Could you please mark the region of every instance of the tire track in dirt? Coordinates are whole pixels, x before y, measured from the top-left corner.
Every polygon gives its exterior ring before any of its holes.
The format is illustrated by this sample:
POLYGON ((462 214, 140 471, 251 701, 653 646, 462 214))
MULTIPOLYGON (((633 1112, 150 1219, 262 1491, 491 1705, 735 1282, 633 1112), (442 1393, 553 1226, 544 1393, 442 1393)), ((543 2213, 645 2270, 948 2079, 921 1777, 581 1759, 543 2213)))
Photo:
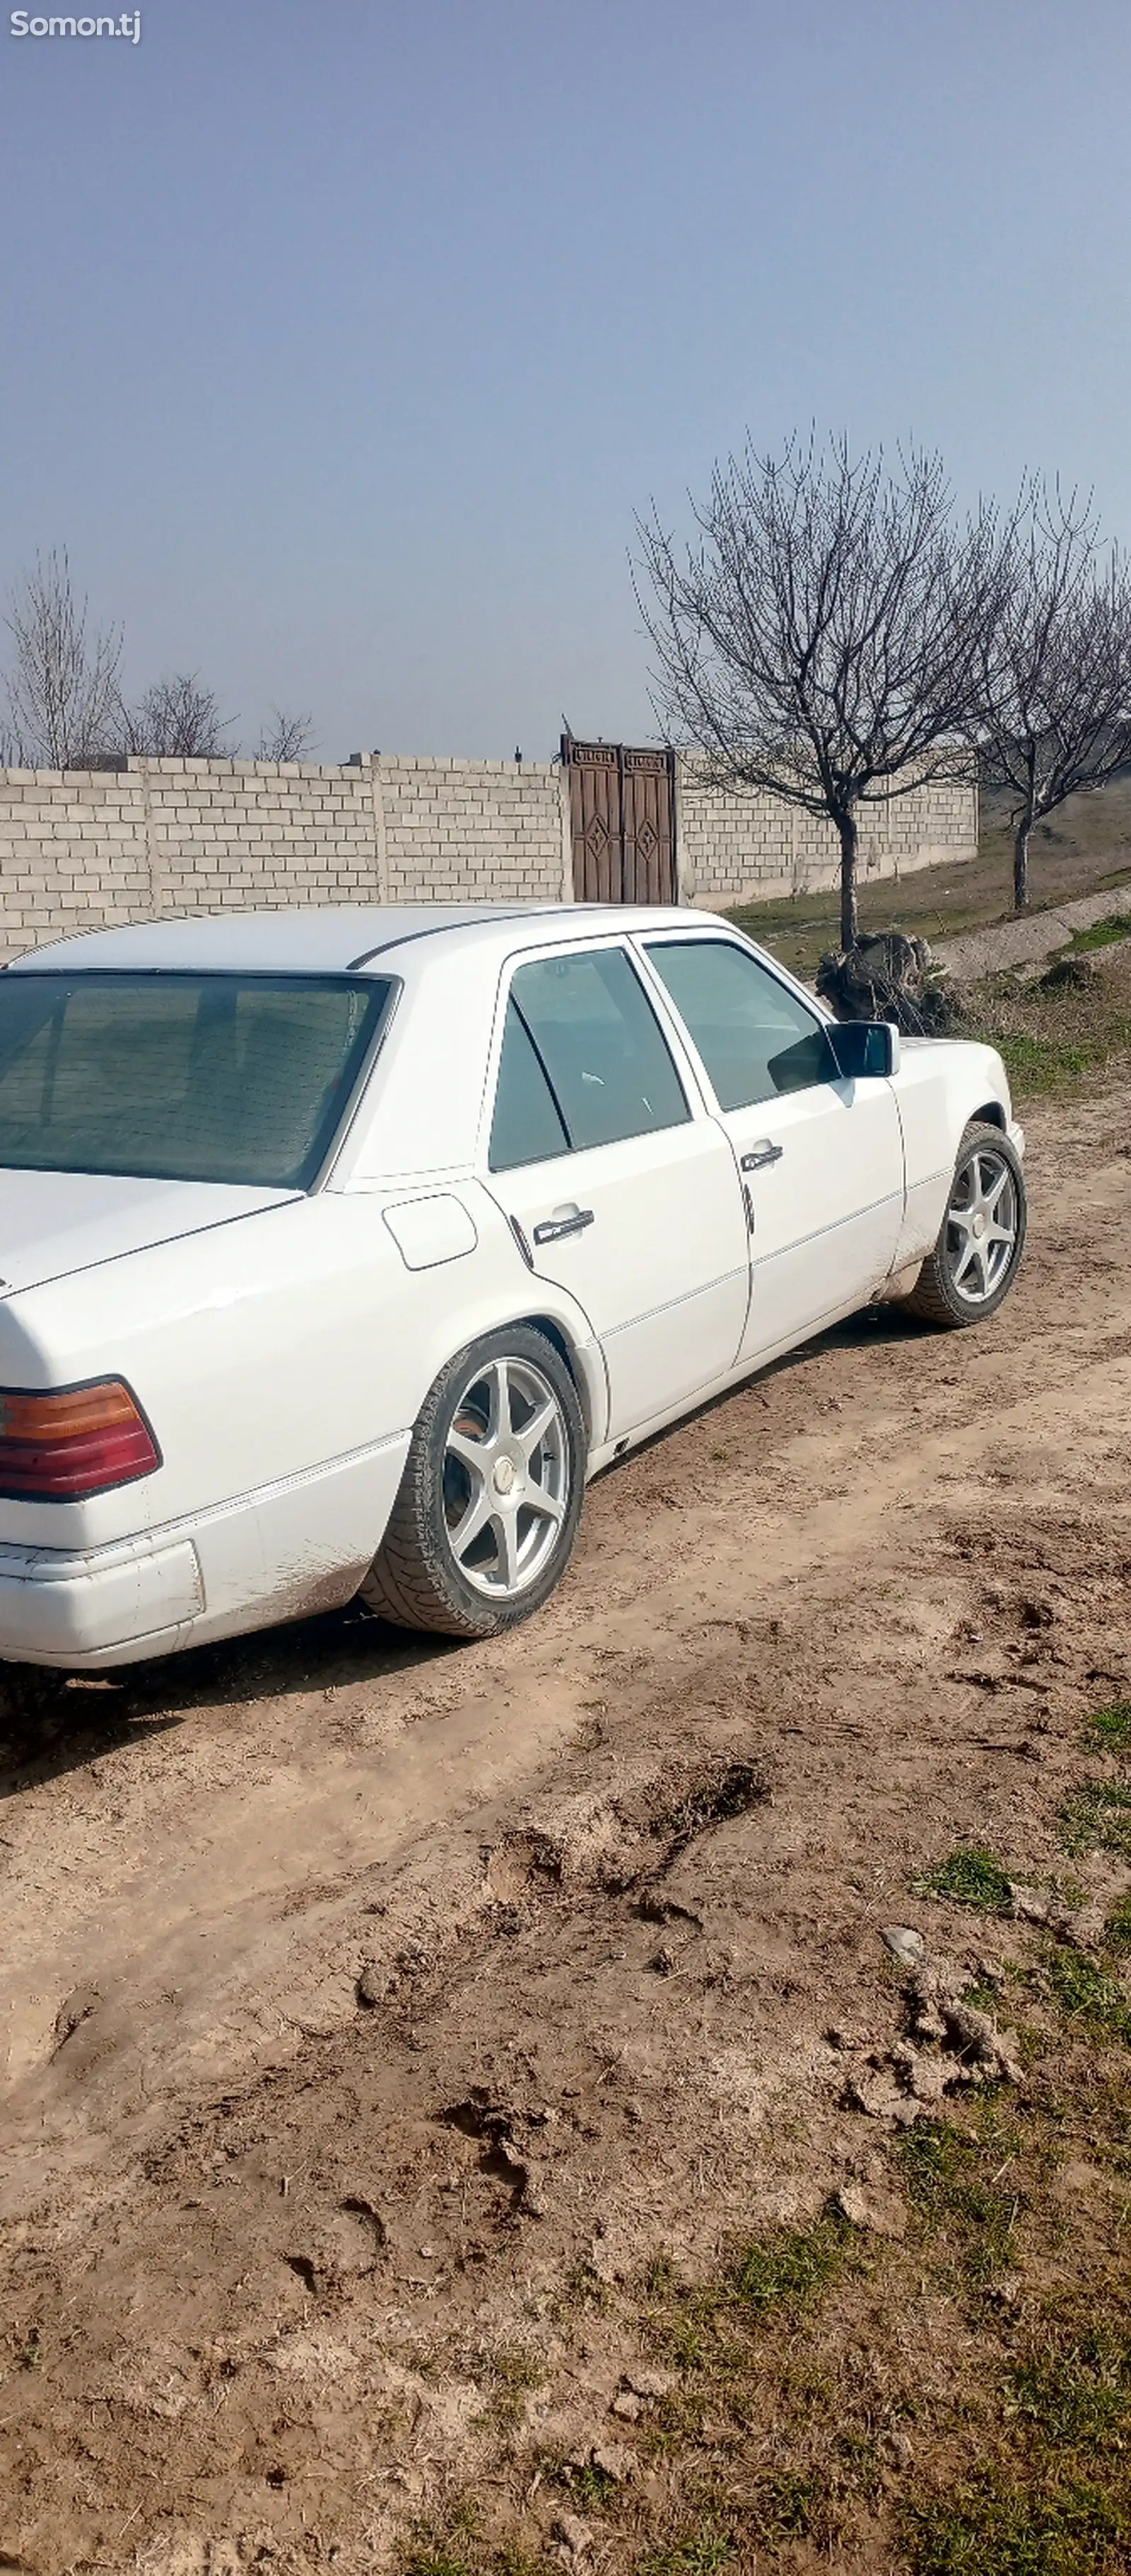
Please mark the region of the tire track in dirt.
POLYGON ((591 1491, 572 1577, 537 1625, 493 1646, 433 1656, 338 1619, 170 1666, 99 1693, 57 1687, 25 1717, 2 1819, 10 2067, 1 2181, 19 2328, 55 2338, 44 2387, 8 2380, 32 2447, 19 2458, 20 2542, 44 2571, 100 2546, 104 2510, 151 2519, 208 2487, 211 2532, 262 2528, 300 2552, 298 2510, 359 2549, 358 2441, 395 2395, 405 2346, 446 2353, 440 2393, 411 2373, 423 2484, 477 2456, 460 2337, 503 2338, 577 2260, 622 2272, 659 2241, 695 2255, 739 2223, 796 2206, 849 2150, 829 2030, 887 2031, 893 2003, 875 1927, 907 1902, 907 1875, 954 1839, 985 1836, 1032 1868, 1055 1861, 1055 1803, 1073 1772, 1078 1709, 1131 1674, 1127 1164, 1122 1094, 1035 1121, 1032 1252, 1014 1301, 986 1334, 932 1339, 891 1320, 838 1333, 639 1455, 591 1491), (759 1794, 672 1846, 672 1820, 740 1765, 759 1794), (92 2400, 103 2405, 98 2499, 83 2501, 81 2463, 48 2495, 47 2459, 77 2462, 92 2400), (286 2487, 263 2487, 284 2382, 293 2425, 286 2487), (62 1730, 36 1759, 36 1723, 62 1730))
MULTIPOLYGON (((476 1911, 479 1845, 497 1838, 507 1799, 523 1799, 584 1726, 602 1662, 645 1657, 652 1683, 694 1694, 704 1633, 717 1618, 771 1615, 803 1585, 815 1604, 842 1558, 867 1564, 893 1519, 990 1470, 1000 1486, 1011 1440, 1057 1442, 1066 1391, 1075 1416, 1127 1394, 1131 1304, 1113 1300, 1107 1280, 1086 1279, 1073 1320, 1048 1335, 1053 1279, 1031 1259, 1016 1300, 991 1334, 935 1340, 889 1324, 889 1339, 843 1333, 799 1356, 638 1457, 591 1491, 580 1558, 563 1593, 533 1629, 463 1653, 383 1647, 355 1622, 366 1679, 352 1679, 339 1621, 249 1644, 219 1659, 235 1679, 322 1651, 334 1679, 224 1711, 216 1733, 174 1664, 129 1678, 121 1691, 56 1690, 56 1700, 122 1700, 137 1732, 83 1766, 27 1788, 15 1832, 5 1823, 5 1989, 0 1995, 10 2121, 43 2133, 46 2104, 72 2088, 53 2067, 59 2022, 77 1989, 98 1991, 83 2051, 71 2051, 64 2076, 83 2058, 82 2121, 91 2139, 147 2104, 149 2128, 169 2088, 231 2079, 240 2066, 348 2018, 353 1998, 347 1958, 369 1885, 431 1843, 437 1877, 476 1911), (180 1721, 172 1734, 143 1732, 148 1711, 166 1706, 180 1721)), ((1130 1175, 1117 1151, 1086 1183, 1093 1225, 1121 1224, 1130 1175)), ((1090 1118, 1112 1127, 1107 1103, 1090 1118)))
MULTIPOLYGON (((75 1916, 69 1943, 57 1936, 52 1983, 46 1979, 38 1897, 21 1909, 19 1870, 10 1883, 8 1960, 25 2011, 9 2010, 10 2139, 30 2122, 41 2175, 43 2122, 78 2092, 87 2144, 100 2155, 102 2132, 162 2120, 167 2092, 235 2079, 242 2069, 352 2018, 360 1909, 429 1843, 431 1904, 453 1938, 487 1903, 481 1851, 497 1843, 509 1808, 569 1746, 584 1718, 585 1675, 561 1671, 561 1614, 531 1646, 522 1632, 491 1652, 492 1683, 470 1688, 460 1705, 404 1724, 377 1755, 336 1749, 313 1767, 288 1766, 227 1783, 204 1828, 134 1853, 132 1871, 117 1888, 69 1879, 75 1916), (82 2045, 57 2046, 74 1992, 89 1996, 82 2045), (304 1900, 301 1870, 313 1851, 320 1876, 304 1900)), ((736 1565, 733 1530, 739 1504, 744 1525, 743 1604, 747 1618, 771 1617, 803 1587, 813 1614, 840 1586, 844 1561, 866 1563, 883 1549, 890 1522, 928 1514, 941 1492, 958 1510, 984 1490, 985 1427, 980 1413, 896 1456, 898 1417, 874 1417, 866 1444, 802 1434, 789 1443, 790 1476, 833 1483, 803 1514, 773 1509, 747 1491, 693 1504, 684 1515, 680 1559, 649 1585, 646 1609, 613 1564, 572 1623, 573 1659, 645 1656, 650 1691, 662 1671, 665 1689, 688 1703, 703 1693, 703 1632, 734 1611, 736 1565), (870 1463, 874 1447, 890 1459, 880 1479, 870 1463)), ((1131 1353, 1074 1354, 1069 1368, 1077 1442, 1097 1433, 1131 1397, 1131 1353)), ((1063 1420, 1063 1384, 996 1406, 992 1473, 999 1488, 1013 1443, 1055 1445, 1063 1420)), ((417 1896, 422 1931, 429 1901, 417 1896)))

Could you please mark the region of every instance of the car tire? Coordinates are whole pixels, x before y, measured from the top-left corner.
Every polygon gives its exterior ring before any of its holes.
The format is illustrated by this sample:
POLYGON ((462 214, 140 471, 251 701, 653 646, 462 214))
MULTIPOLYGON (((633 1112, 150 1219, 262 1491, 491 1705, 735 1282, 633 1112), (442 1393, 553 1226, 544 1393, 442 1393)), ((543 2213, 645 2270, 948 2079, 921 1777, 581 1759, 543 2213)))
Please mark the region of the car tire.
POLYGON ((471 1639, 504 1632, 539 1609, 559 1582, 572 1554, 584 1491, 587 1435, 572 1373, 553 1342, 532 1327, 513 1325, 476 1340, 453 1358, 437 1376, 416 1423, 398 1496, 379 1552, 360 1592, 368 1608, 396 1626, 471 1639))
POLYGON ((962 1329, 996 1314, 1011 1289, 1021 1258, 1026 1234, 1027 1206, 1023 1167, 1012 1143, 998 1126, 974 1121, 964 1131, 939 1236, 906 1303, 907 1311, 937 1329, 962 1329), (984 1219, 982 1229, 975 1232, 977 1217, 984 1219))

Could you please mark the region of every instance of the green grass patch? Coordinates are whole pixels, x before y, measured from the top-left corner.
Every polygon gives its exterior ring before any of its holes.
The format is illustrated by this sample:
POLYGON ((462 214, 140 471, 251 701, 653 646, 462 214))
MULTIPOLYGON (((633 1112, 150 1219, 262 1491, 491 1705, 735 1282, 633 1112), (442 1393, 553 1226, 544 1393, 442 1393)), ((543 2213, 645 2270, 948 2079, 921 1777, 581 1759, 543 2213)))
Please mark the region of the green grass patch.
MULTIPOLYGON (((1001 1982, 1032 1997, 1036 2059, 1023 2089, 991 2085, 867 2153, 883 2159, 886 2191, 901 2185, 912 2222, 900 2236, 866 2241, 827 2210, 811 2224, 760 2228, 704 2279, 686 2279, 664 2251, 631 2283, 617 2282, 601 2320, 563 2310, 562 2339, 588 2362, 599 2352, 621 2366, 644 2345, 674 2365, 672 2379, 615 2438, 634 2454, 638 2475, 600 2469, 589 2448, 573 2461, 492 2411, 467 2501, 416 2525, 395 2576, 550 2576, 565 2553, 553 2529, 566 2504, 592 2524, 593 2547, 582 2556, 605 2576, 741 2576, 867 2560, 907 2576, 1127 2576, 1131 2568, 1131 2287, 1127 2265, 1128 2190, 1131 2186, 1131 2050, 1124 2044, 1131 2015, 1110 1945, 1095 1958, 1036 1931, 1001 1982)), ((518 2344, 474 2359, 484 2389, 522 2394, 542 2376, 542 2356, 518 2344)))
POLYGON ((442 2545, 436 2548, 414 2549, 402 2563, 401 2576, 472 2576, 471 2564, 463 2554, 457 2555, 442 2545))
POLYGON ((915 2576, 1126 2576, 1131 2546, 1131 2519, 1120 2502, 1090 2480, 1075 2480, 1049 2492, 990 2476, 952 2495, 947 2492, 925 2500, 908 2515, 909 2558, 915 2576))
POLYGON ((1082 1074, 1105 1061, 1107 1050, 1024 1032, 1009 1033, 1002 1030, 992 1040, 1003 1060, 1012 1088, 1029 1099, 1054 1097, 1077 1082, 1082 1074))
POLYGON ((504 2543, 498 2546, 471 2541, 467 2547, 456 2541, 432 2540, 415 2546, 399 2562, 399 2576, 546 2576, 547 2562, 544 2556, 531 2554, 520 2545, 504 2543))
MULTIPOLYGON (((681 2373, 703 2378, 718 2390, 741 2374, 747 2353, 734 2331, 735 2301, 729 2283, 680 2288, 648 2314, 649 2342, 666 2363, 681 2373)), ((665 2436, 684 2432, 698 2411, 685 2392, 667 2400, 658 2417, 665 2436)))
MULTIPOLYGON (((849 2223, 825 2213, 806 2228, 779 2227, 752 2238, 739 2248, 724 2276, 710 2283, 683 2284, 666 2256, 658 2257, 645 2276, 650 2341, 670 2365, 687 2374, 708 2375, 719 2391, 741 2376, 749 2361, 751 2335, 779 2318, 788 2321, 813 2308, 846 2271, 864 2271, 867 2260, 849 2223)), ((668 2429, 684 2430, 689 2419, 686 2400, 672 2399, 664 2411, 668 2429)))
POLYGON ((1116 957, 1101 978, 1094 977, 1084 986, 1019 983, 1009 972, 988 978, 967 997, 966 1024, 970 1035, 980 1037, 1000 1050, 1016 1094, 1023 1099, 1069 1097, 1089 1074, 1097 1074, 1131 1048, 1131 978, 1126 957, 1116 957))
POLYGON ((1086 953, 1131 937, 1131 915, 1114 913, 1074 933, 1070 945, 1072 953, 1086 953))
POLYGON ((590 2262, 581 2259, 569 2267, 554 2296, 553 2307, 559 2320, 580 2309, 604 2313, 611 2304, 609 2286, 601 2281, 590 2262))
POLYGON ((1012 2395, 1021 2419, 1037 2427, 1045 2441, 1058 2447, 1101 2451, 1120 2434, 1131 2410, 1131 2345, 1124 2334, 1102 2325, 1015 2365, 1011 2373, 1012 2395))
POLYGON ((767 2543, 810 2536, 819 2528, 822 2509, 822 2491, 816 2476, 800 2471, 785 2470, 759 2480, 752 2499, 751 2512, 754 2527, 760 2539, 767 2543))
POLYGON ((604 2511, 617 2500, 618 2482, 593 2460, 559 2465, 554 2472, 558 2483, 565 2488, 573 2502, 583 2511, 604 2511))
POLYGON ((1131 1753, 1131 1700, 1122 1700, 1089 1715, 1085 1724, 1085 1740, 1096 1749, 1116 1754, 1131 1753))
POLYGON ((999 1984, 986 1982, 975 1982, 964 1988, 962 2000, 969 2007, 992 2017, 1001 2010, 1002 1994, 999 1984))
POLYGON ((1017 2261, 1016 2222, 1025 2201, 1016 2184, 1006 2178, 1016 2159, 1016 2134, 998 2124, 992 2104, 983 2105, 980 2130, 969 2131, 942 2120, 917 2122, 901 2142, 899 2153, 906 2188, 926 2230, 945 2239, 970 2281, 980 2286, 1015 2267, 1017 2261))
POLYGON ((1131 1889, 1120 1898, 1107 1917, 1104 1933, 1105 1944, 1110 1951, 1117 1955, 1124 1955, 1131 1951, 1131 1889))
POLYGON ((931 1895, 986 1913, 1000 1913, 1008 1907, 1010 1882, 1008 1873, 992 1853, 980 1846, 955 1850, 947 1858, 911 1880, 913 1893, 931 1895))
POLYGON ((732 2531, 712 2524, 647 2555, 638 2562, 637 2576, 718 2576, 733 2558, 736 2539, 732 2531))
POLYGON ((1131 1789, 1109 1782, 1086 1784, 1072 1794, 1061 1810, 1059 1825, 1062 1844, 1071 1855, 1077 1856, 1098 1848, 1131 1859, 1131 1789))
POLYGON ((521 2348, 491 2354, 486 2360, 484 2374, 490 2382, 490 2416, 500 2425, 515 2425, 522 2419, 527 2399, 545 2380, 545 2366, 535 2355, 521 2348))
POLYGON ((1061 2012, 1095 2036, 1109 2036, 1131 2046, 1131 2003, 1120 1980, 1084 1953, 1072 1948, 1061 1948, 1051 1955, 1047 1971, 1050 1988, 1061 2012))
POLYGON ((797 2311, 827 2290, 852 2260, 859 2260, 859 2250, 848 2222, 826 2215, 804 2230, 781 2228, 750 2241, 738 2257, 733 2274, 733 2294, 749 2315, 760 2320, 779 2310, 797 2311))

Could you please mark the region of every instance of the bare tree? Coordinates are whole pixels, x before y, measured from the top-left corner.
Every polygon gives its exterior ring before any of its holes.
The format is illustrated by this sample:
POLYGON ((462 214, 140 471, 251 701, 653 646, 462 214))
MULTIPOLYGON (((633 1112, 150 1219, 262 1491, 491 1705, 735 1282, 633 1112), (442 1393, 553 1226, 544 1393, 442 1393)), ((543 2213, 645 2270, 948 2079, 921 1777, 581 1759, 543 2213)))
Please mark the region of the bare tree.
POLYGON ((222 718, 216 693, 201 682, 199 673, 167 675, 149 686, 133 710, 122 708, 121 715, 127 747, 132 754, 156 758, 206 759, 234 757, 234 750, 228 736, 233 719, 222 718))
POLYGON ((1100 559, 1097 522, 1091 502, 1035 481, 1026 486, 1015 518, 1008 560, 1009 576, 995 630, 984 639, 978 696, 984 775, 1010 794, 1014 849, 1014 902, 1019 911, 1027 906, 1029 843, 1034 824, 1072 794, 1097 789, 1131 759, 1131 580, 1116 550, 1100 559))
POLYGON ((13 665, 5 684, 11 745, 21 763, 67 769, 83 768, 111 749, 119 710, 120 629, 88 632, 88 602, 75 596, 66 549, 37 556, 34 569, 25 575, 13 599, 7 623, 14 647, 13 665))
POLYGON ((313 716, 310 712, 287 712, 271 706, 270 721, 261 731, 258 756, 261 760, 279 763, 298 762, 312 759, 314 752, 313 716))
POLYGON ((637 593, 657 660, 654 705, 668 736, 699 749, 708 779, 721 786, 765 791, 833 822, 841 845, 841 943, 847 949, 858 936, 856 876, 860 809, 909 792, 930 777, 967 774, 971 689, 978 644, 995 611, 1003 547, 994 512, 984 505, 963 529, 956 529, 951 494, 938 456, 910 448, 890 472, 880 451, 854 461, 844 439, 820 453, 813 441, 790 441, 780 459, 758 456, 751 446, 715 469, 707 501, 693 507, 698 537, 685 547, 676 543, 655 514, 638 524, 637 593))

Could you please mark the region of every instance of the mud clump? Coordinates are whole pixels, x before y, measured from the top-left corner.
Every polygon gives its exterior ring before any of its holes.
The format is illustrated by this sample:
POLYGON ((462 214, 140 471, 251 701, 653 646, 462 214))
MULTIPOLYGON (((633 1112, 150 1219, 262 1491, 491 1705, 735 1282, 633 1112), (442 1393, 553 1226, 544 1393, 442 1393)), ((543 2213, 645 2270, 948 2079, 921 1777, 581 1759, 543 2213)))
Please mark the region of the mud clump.
POLYGON ((668 1860, 673 1860, 705 1831, 737 1819, 768 1798, 769 1790, 764 1776, 749 1762, 734 1762, 692 1790, 653 1827, 655 1834, 669 1842, 668 1860))
MULTIPOLYGON (((969 2002, 964 1990, 969 1981, 949 1961, 933 1965, 924 1958, 910 1977, 904 1990, 907 2015, 906 2036, 886 2049, 871 2050, 849 2075, 841 2097, 846 2107, 905 2128, 937 2109, 947 2096, 964 2088, 997 2082, 1019 2083, 1021 2076, 1015 2033, 999 2030, 992 2018, 969 2002)), ((885 1931, 885 1945, 894 1947, 885 1931)))
POLYGON ((539 2144, 557 2116, 543 2105, 524 2109, 495 2098, 486 2087, 474 2086, 465 2098, 447 2107, 440 2116, 444 2124, 482 2143, 481 2169, 509 2186, 513 2217, 542 2218, 546 2211, 546 2160, 544 2144, 539 2154, 539 2144))

